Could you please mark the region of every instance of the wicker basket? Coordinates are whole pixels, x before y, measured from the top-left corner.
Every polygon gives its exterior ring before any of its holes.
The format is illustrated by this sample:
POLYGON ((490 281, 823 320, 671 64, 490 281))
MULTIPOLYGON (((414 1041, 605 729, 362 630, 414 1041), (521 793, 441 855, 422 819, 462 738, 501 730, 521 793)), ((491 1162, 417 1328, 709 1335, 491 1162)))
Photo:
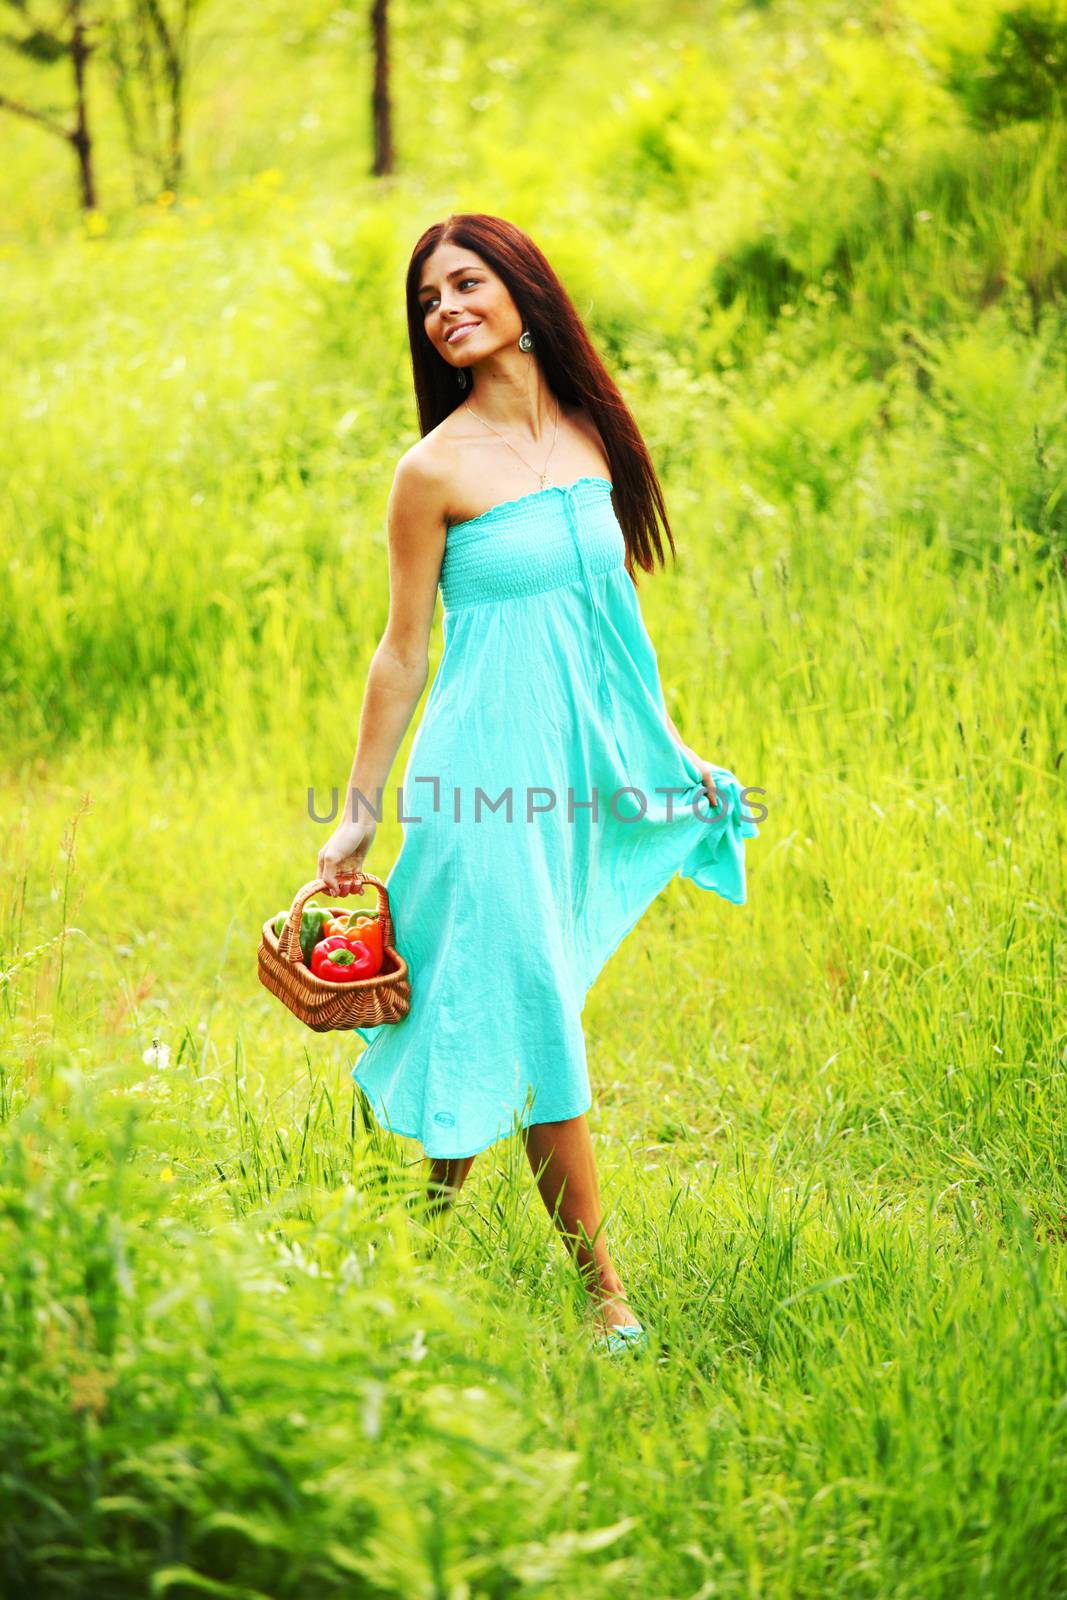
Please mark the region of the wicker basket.
POLYGON ((337 983, 318 978, 304 962, 298 938, 305 904, 327 885, 320 878, 307 883, 297 893, 279 937, 274 934, 270 921, 263 925, 258 954, 258 974, 261 982, 312 1030, 319 1032, 398 1022, 410 1011, 411 985, 408 965, 393 945, 393 928, 386 885, 371 873, 362 873, 363 883, 375 886, 378 896, 378 915, 382 925, 383 963, 379 974, 360 980, 337 983))

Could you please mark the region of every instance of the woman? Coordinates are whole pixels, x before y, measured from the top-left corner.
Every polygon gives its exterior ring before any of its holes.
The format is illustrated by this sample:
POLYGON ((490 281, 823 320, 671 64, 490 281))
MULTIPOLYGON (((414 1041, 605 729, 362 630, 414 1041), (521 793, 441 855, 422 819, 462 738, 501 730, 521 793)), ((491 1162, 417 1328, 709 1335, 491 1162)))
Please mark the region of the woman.
POLYGON ((442 594, 444 649, 397 797, 405 840, 387 880, 398 948, 412 972, 412 1009, 400 1023, 356 1029, 369 1043, 352 1070, 383 1126, 423 1142, 432 1191, 443 1205, 456 1196, 477 1154, 508 1132, 519 1130, 545 1203, 573 1253, 591 1294, 600 1342, 612 1351, 646 1340, 608 1249, 586 1116, 591 1096, 580 1016, 588 989, 605 961, 676 872, 740 905, 745 898, 743 837, 757 835, 734 774, 695 755, 666 714, 656 658, 637 603, 635 570, 663 562, 657 515, 675 552, 660 486, 637 427, 548 260, 526 234, 501 218, 460 213, 428 229, 416 244, 407 275, 407 312, 421 438, 399 459, 388 503, 390 610, 368 676, 343 819, 318 856, 318 874, 331 894, 358 893, 390 770, 428 677, 428 644, 438 585, 442 594))

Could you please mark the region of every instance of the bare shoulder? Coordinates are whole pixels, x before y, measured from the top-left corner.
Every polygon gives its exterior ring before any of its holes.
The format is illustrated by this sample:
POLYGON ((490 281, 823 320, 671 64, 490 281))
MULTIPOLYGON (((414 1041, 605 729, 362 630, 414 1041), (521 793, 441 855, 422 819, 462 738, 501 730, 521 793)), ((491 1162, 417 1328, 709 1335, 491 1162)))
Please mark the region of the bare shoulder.
POLYGON ((438 442, 431 442, 431 436, 427 435, 416 442, 397 461, 389 497, 389 522, 398 521, 415 526, 444 529, 447 502, 448 474, 443 453, 438 442))
POLYGON ((416 516, 430 518, 443 534, 454 518, 453 507, 462 477, 460 466, 464 459, 464 447, 470 436, 470 427, 454 411, 413 444, 400 459, 396 468, 393 493, 402 497, 403 504, 416 516))
POLYGON ((426 657, 445 545, 446 529, 443 516, 443 486, 434 455, 422 448, 422 439, 402 454, 395 467, 387 509, 389 568, 389 614, 383 642, 394 659, 421 669, 426 657))

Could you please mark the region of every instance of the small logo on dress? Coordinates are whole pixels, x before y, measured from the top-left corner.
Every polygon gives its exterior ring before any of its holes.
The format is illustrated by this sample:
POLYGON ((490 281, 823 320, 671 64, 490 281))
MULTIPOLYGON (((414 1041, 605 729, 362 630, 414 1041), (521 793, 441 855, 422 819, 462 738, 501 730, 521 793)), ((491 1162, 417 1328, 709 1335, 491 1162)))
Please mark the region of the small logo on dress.
POLYGON ((434 1121, 442 1126, 449 1127, 455 1125, 455 1117, 452 1113, 446 1112, 439 1112, 434 1115, 434 1121))

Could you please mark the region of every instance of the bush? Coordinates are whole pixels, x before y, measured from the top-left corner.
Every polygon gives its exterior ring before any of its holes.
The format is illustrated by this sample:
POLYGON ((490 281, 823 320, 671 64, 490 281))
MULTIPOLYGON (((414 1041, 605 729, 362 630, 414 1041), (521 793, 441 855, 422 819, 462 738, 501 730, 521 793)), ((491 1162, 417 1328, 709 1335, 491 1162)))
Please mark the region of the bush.
POLYGON ((1048 6, 1028 6, 1003 13, 998 20, 993 41, 987 53, 977 57, 958 50, 953 51, 953 65, 948 82, 964 104, 972 121, 981 128, 997 128, 1013 122, 1049 118, 1062 112, 1067 84, 1067 13, 1061 3, 1048 6))

